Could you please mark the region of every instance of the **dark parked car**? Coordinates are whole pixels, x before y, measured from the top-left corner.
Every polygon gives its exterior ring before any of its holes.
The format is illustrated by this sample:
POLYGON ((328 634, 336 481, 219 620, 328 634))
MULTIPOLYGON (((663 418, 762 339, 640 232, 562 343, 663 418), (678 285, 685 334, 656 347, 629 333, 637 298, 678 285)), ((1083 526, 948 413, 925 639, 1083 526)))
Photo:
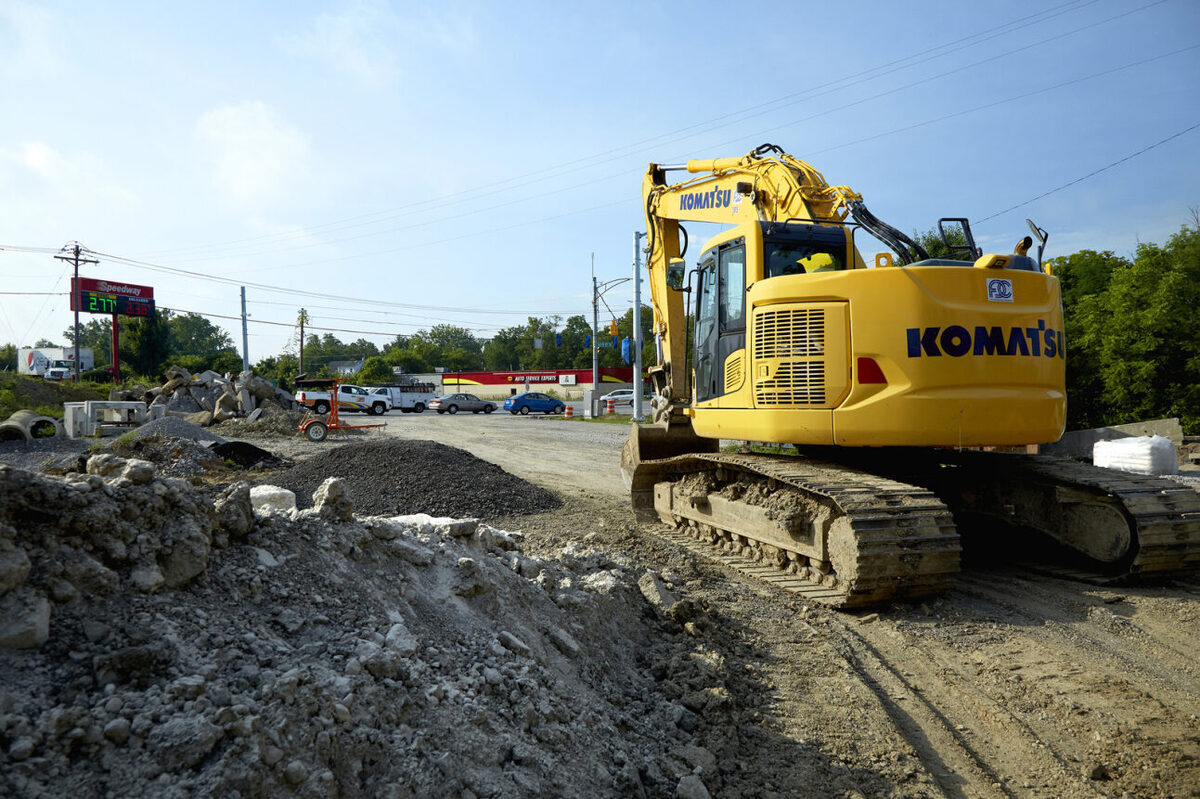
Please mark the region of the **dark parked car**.
POLYGON ((560 414, 564 412, 566 407, 563 402, 545 394, 534 392, 527 392, 507 398, 502 406, 513 414, 519 414, 526 415, 532 411, 548 414, 560 414))
POLYGON ((428 407, 440 414, 446 413, 455 414, 461 410, 476 413, 482 412, 486 414, 492 413, 496 407, 494 403, 482 400, 474 395, 463 393, 454 393, 445 395, 431 400, 428 407))

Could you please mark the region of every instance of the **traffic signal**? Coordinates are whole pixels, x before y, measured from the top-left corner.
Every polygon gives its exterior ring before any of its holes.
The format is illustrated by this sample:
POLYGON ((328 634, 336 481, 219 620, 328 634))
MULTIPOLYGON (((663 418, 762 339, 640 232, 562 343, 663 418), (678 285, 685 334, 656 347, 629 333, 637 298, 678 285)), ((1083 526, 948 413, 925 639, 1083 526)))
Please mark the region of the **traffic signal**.
POLYGON ((617 323, 614 318, 610 323, 609 329, 610 335, 614 336, 618 336, 618 327, 617 323))

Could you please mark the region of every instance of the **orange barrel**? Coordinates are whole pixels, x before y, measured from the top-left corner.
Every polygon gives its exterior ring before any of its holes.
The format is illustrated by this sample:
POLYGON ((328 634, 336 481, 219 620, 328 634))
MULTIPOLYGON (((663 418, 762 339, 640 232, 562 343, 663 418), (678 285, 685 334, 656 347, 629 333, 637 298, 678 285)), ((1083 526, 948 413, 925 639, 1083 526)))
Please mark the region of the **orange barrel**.
POLYGON ((606 401, 606 414, 614 414, 616 402, 613 398, 606 401))
POLYGON ((566 404, 564 414, 565 418, 573 418, 573 409, 570 404, 566 404))

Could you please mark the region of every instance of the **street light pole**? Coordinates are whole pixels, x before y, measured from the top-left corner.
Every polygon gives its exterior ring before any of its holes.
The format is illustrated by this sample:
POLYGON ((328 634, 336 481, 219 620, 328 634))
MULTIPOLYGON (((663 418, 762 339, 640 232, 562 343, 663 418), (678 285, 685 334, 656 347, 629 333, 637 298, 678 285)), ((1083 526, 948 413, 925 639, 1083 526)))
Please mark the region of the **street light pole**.
POLYGON ((643 387, 642 370, 642 351, 643 347, 642 334, 640 287, 641 281, 640 242, 647 234, 635 231, 634 236, 633 278, 634 282, 634 309, 633 313, 634 343, 634 373, 633 422, 638 423, 644 421, 642 402, 643 387))
POLYGON ((592 333, 591 337, 592 341, 592 378, 593 392, 598 390, 599 377, 598 354, 598 307, 599 293, 597 280, 594 271, 594 253, 593 256, 593 318, 592 333))

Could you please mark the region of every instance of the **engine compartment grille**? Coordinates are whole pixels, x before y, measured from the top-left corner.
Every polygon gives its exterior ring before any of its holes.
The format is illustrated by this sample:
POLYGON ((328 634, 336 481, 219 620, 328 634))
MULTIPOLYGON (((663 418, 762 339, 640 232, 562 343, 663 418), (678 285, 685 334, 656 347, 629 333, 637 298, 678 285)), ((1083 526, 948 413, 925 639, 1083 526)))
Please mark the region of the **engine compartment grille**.
POLYGON ((763 367, 767 375, 754 379, 755 403, 760 406, 820 406, 826 404, 826 310, 818 308, 791 308, 759 311, 754 318, 754 338, 753 351, 756 363, 763 367))
POLYGON ((825 352, 825 310, 819 309, 788 309, 776 311, 764 311, 756 314, 754 327, 755 335, 754 358, 767 358, 822 357, 825 352))

